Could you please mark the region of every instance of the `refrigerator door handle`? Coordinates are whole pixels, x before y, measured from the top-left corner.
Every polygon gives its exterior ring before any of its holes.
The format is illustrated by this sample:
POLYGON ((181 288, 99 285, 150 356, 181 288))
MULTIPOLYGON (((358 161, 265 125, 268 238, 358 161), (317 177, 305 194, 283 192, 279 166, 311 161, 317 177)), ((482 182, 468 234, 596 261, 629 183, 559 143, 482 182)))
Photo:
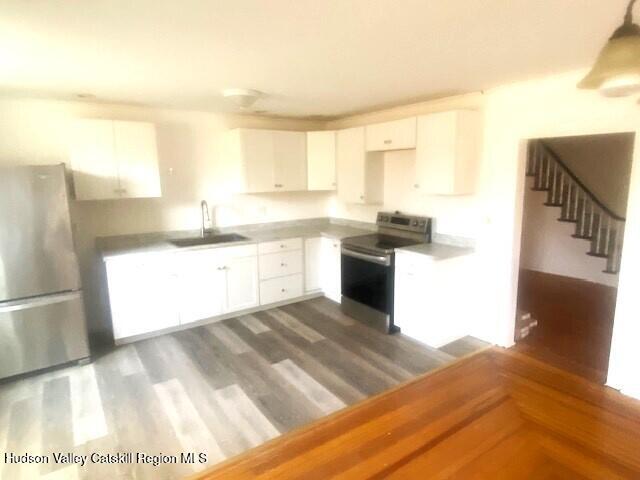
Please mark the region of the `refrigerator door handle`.
POLYGON ((60 303, 79 298, 81 298, 81 291, 69 291, 57 294, 30 298, 8 302, 0 303, 0 313, 5 313, 23 310, 60 303))

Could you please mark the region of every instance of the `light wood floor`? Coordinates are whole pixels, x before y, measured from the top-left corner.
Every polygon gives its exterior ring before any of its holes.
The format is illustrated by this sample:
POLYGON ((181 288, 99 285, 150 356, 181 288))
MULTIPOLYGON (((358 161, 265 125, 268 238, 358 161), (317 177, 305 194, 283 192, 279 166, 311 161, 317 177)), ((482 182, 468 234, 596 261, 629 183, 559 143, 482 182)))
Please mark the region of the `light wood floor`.
POLYGON ((195 477, 200 480, 280 479, 464 479, 562 480, 583 479, 640 479, 640 404, 610 389, 554 368, 517 352, 492 348, 463 359, 456 363, 319 421, 310 426, 279 438, 195 477))
POLYGON ((63 451, 78 454, 132 452, 175 455, 185 452, 207 453, 206 464, 167 464, 156 467, 138 464, 91 464, 83 468, 55 464, 27 465, 0 463, 0 478, 98 479, 133 478, 173 479, 194 473, 271 439, 445 364, 484 345, 470 338, 455 342, 442 350, 431 349, 400 335, 384 335, 359 324, 339 311, 337 304, 325 299, 317 299, 147 340, 115 349, 85 366, 74 366, 0 384, 0 453, 45 455, 63 451))

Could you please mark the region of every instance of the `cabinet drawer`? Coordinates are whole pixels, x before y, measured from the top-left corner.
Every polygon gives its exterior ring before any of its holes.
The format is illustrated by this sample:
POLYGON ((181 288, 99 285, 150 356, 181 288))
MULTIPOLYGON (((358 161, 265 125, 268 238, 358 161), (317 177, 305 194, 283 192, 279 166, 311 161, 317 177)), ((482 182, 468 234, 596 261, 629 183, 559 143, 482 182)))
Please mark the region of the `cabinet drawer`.
POLYGON ((267 242, 263 242, 258 245, 258 250, 259 254, 267 254, 286 251, 291 250, 302 250, 302 238, 291 238, 280 240, 267 242))
POLYGON ((302 274, 296 274, 292 275, 266 280, 260 282, 260 304, 263 305, 277 302, 299 297, 303 295, 303 278, 302 274))
POLYGON ((406 149, 411 149, 416 148, 416 117, 406 118, 406 119, 370 125, 366 126, 366 151, 380 151, 406 149))
POLYGON ((302 263, 303 259, 301 250, 295 250, 286 252, 261 255, 259 258, 260 279, 263 280, 298 273, 302 273, 302 263))

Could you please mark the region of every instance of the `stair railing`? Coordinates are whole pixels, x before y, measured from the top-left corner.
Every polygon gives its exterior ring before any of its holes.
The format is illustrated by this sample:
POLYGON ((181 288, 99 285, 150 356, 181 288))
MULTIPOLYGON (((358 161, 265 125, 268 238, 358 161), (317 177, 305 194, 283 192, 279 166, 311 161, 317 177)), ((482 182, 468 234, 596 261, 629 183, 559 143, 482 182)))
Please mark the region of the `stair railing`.
POLYGON ((590 241, 590 249, 586 254, 607 259, 605 272, 615 274, 619 272, 625 223, 625 218, 610 210, 575 174, 550 147, 540 140, 529 142, 526 175, 534 177, 533 190, 548 192, 545 205, 561 207, 561 213, 559 221, 576 223, 576 228, 573 237, 590 241))

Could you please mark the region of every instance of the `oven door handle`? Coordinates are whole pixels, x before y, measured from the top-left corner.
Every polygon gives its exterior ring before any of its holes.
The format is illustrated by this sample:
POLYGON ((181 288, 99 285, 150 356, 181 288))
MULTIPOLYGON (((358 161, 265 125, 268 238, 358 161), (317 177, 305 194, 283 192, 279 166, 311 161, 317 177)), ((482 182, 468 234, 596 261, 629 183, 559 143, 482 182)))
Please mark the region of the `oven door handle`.
POLYGON ((344 255, 385 266, 391 266, 391 260, 390 256, 379 256, 366 254, 358 252, 342 247, 340 252, 344 255))

